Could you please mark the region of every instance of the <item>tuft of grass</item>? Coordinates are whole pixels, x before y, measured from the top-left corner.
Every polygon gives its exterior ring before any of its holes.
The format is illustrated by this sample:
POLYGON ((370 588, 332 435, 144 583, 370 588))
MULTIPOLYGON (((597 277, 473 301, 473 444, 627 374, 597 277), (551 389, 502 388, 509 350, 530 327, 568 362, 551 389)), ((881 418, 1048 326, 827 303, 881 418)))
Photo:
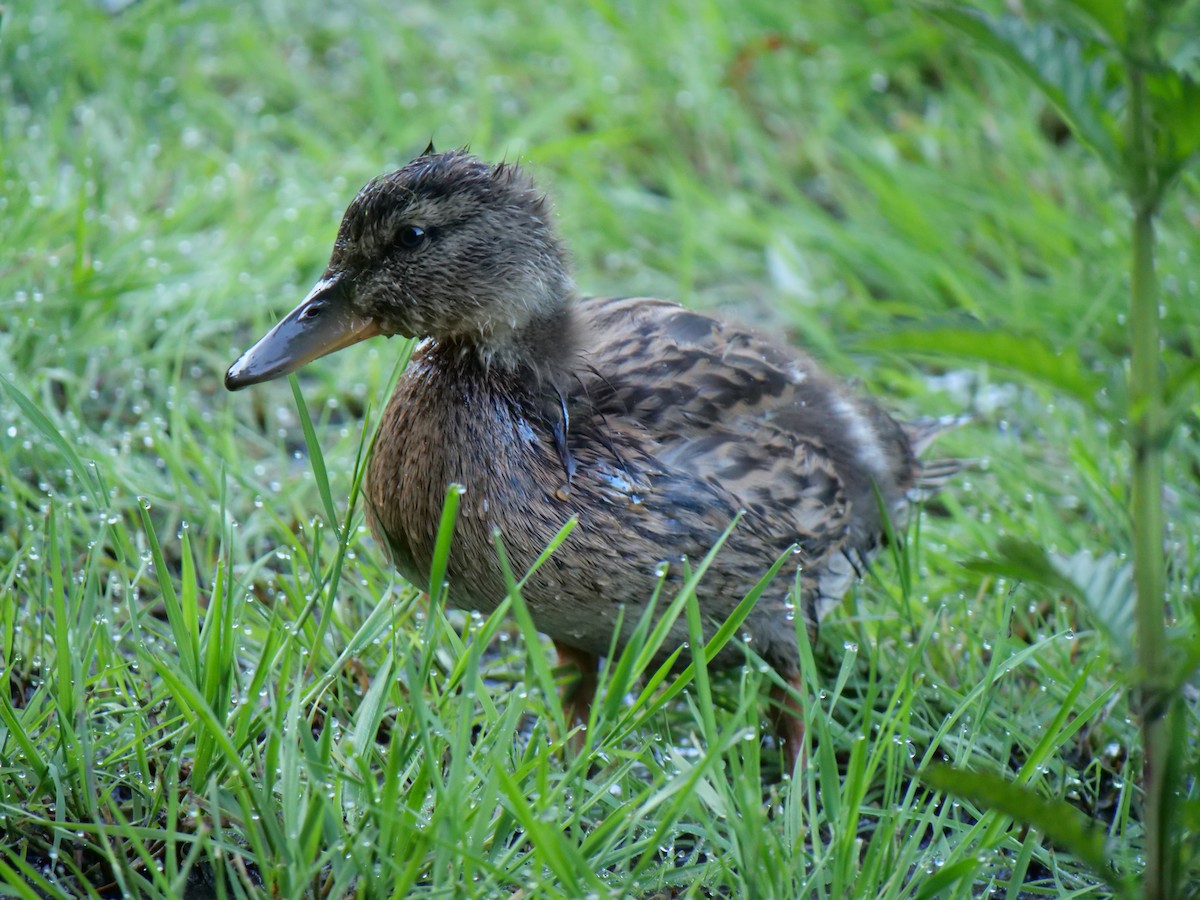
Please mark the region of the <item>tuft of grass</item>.
MULTIPOLYGON (((963 897, 1107 896, 1102 878, 988 796, 950 796, 914 777, 933 762, 989 770, 1098 821, 1115 873, 1139 872, 1144 831, 1141 741, 1116 611, 1095 613, 1075 590, 1128 543, 1129 452, 1118 428, 1129 349, 1121 262, 1130 257, 1129 217, 1103 168, 1015 73, 954 40, 920 11, 875 0, 729 3, 459 4, 241 5, 141 0, 112 15, 100 5, 49 1, 4 12, 0 54, 0 880, 16 896, 370 897, 384 895, 963 897), (402 583, 366 531, 358 491, 381 408, 411 346, 377 341, 308 367, 295 381, 228 396, 223 369, 321 274, 342 208, 365 180, 417 153, 430 140, 530 164, 553 197, 586 291, 664 294, 774 330, 880 396, 900 415, 972 414, 937 450, 977 462, 900 533, 811 644, 799 628, 810 765, 790 780, 759 719, 774 676, 746 646, 747 665, 727 674, 652 668, 659 633, 649 619, 607 666, 582 755, 572 755, 547 648, 521 610, 521 571, 494 615, 464 615, 402 583), (1029 543, 1077 566, 1055 580, 997 563, 1029 543)), ((1187 170, 1157 216, 1162 352, 1172 371, 1174 438, 1164 451, 1166 587, 1171 633, 1195 630, 1199 450, 1190 360, 1200 335, 1196 173, 1187 170)), ((1195 805, 1195 701, 1184 691, 1180 791, 1195 805)), ((696 625, 688 592, 658 604, 696 625)), ((1183 66, 1191 57, 1183 34, 1167 50, 1183 66)), ((736 642, 736 622, 706 640, 736 642)))

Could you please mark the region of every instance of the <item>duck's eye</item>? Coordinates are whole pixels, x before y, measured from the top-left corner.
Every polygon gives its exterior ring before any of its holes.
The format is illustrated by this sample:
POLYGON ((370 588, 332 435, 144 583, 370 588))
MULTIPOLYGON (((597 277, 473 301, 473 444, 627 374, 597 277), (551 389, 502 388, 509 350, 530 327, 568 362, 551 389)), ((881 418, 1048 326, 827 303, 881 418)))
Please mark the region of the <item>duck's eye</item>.
POLYGON ((406 225, 401 227, 397 235, 397 241, 401 247, 409 250, 418 248, 424 244, 427 239, 427 233, 425 229, 416 225, 406 225))

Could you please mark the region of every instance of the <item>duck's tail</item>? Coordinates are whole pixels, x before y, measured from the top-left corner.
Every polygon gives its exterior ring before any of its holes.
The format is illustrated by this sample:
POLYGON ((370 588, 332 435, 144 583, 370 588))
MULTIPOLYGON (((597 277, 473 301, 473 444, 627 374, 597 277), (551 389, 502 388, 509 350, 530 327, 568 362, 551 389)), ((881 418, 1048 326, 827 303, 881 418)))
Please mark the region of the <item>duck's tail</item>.
POLYGON ((914 454, 920 456, 936 438, 947 432, 970 422, 971 418, 968 414, 958 416, 924 417, 901 423, 902 428, 911 444, 914 454))
MULTIPOLYGON (((913 487, 921 496, 926 497, 936 493, 945 483, 973 464, 973 460, 958 458, 937 458, 921 461, 913 487)), ((922 418, 901 424, 914 452, 918 457, 941 435, 970 421, 969 415, 922 418)))

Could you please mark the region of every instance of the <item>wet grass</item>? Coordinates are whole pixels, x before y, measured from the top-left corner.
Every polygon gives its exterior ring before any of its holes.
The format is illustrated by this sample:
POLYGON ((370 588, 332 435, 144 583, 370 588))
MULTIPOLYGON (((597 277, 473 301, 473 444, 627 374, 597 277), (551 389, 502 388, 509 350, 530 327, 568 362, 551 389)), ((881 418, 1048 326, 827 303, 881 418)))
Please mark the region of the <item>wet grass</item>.
MULTIPOLYGON (((450 896, 1105 896, 1092 874, 1030 830, 922 787, 913 773, 934 760, 995 769, 1079 806, 1111 833, 1114 866, 1138 867, 1140 755, 1119 616, 1107 634, 1075 597, 961 564, 995 556, 1008 536, 1064 553, 1122 554, 1129 544, 1121 421, 1127 215, 1103 176, 1027 89, 911 9, 886 3, 595 4, 576 11, 533 4, 438 6, 173 3, 145 0, 119 14, 57 1, 7 12, 0 40, 0 666, 0 880, 13 895, 376 896, 393 892, 450 896), (907 415, 972 414, 939 449, 978 460, 853 591, 804 657, 812 763, 798 781, 779 780, 779 752, 759 737, 763 666, 685 683, 639 671, 638 646, 613 667, 586 758, 569 755, 549 657, 516 605, 486 619, 443 612, 388 571, 354 501, 365 445, 404 346, 376 340, 303 371, 300 405, 283 382, 229 396, 220 383, 226 365, 305 291, 323 268, 340 213, 362 181, 415 155, 429 141, 529 163, 552 194, 585 291, 663 294, 784 333, 907 415)), ((1195 176, 1163 213, 1160 258, 1167 349, 1192 356, 1200 329, 1195 176)), ((1184 629, 1197 584, 1198 449, 1193 408, 1168 454, 1169 600, 1184 629)))

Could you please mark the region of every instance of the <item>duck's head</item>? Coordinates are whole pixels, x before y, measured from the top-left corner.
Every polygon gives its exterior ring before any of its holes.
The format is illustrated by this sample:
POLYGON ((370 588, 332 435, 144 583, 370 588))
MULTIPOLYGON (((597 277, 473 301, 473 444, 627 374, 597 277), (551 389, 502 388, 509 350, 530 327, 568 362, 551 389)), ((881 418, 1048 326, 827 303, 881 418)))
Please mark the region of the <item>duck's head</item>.
POLYGON ((505 360, 511 349, 560 315, 573 289, 564 252, 552 225, 549 204, 522 169, 510 164, 488 165, 465 152, 426 153, 404 167, 370 182, 354 197, 343 218, 327 270, 305 299, 228 369, 225 385, 232 391, 284 375, 317 358, 378 334, 453 340, 477 349, 487 359, 505 360))

